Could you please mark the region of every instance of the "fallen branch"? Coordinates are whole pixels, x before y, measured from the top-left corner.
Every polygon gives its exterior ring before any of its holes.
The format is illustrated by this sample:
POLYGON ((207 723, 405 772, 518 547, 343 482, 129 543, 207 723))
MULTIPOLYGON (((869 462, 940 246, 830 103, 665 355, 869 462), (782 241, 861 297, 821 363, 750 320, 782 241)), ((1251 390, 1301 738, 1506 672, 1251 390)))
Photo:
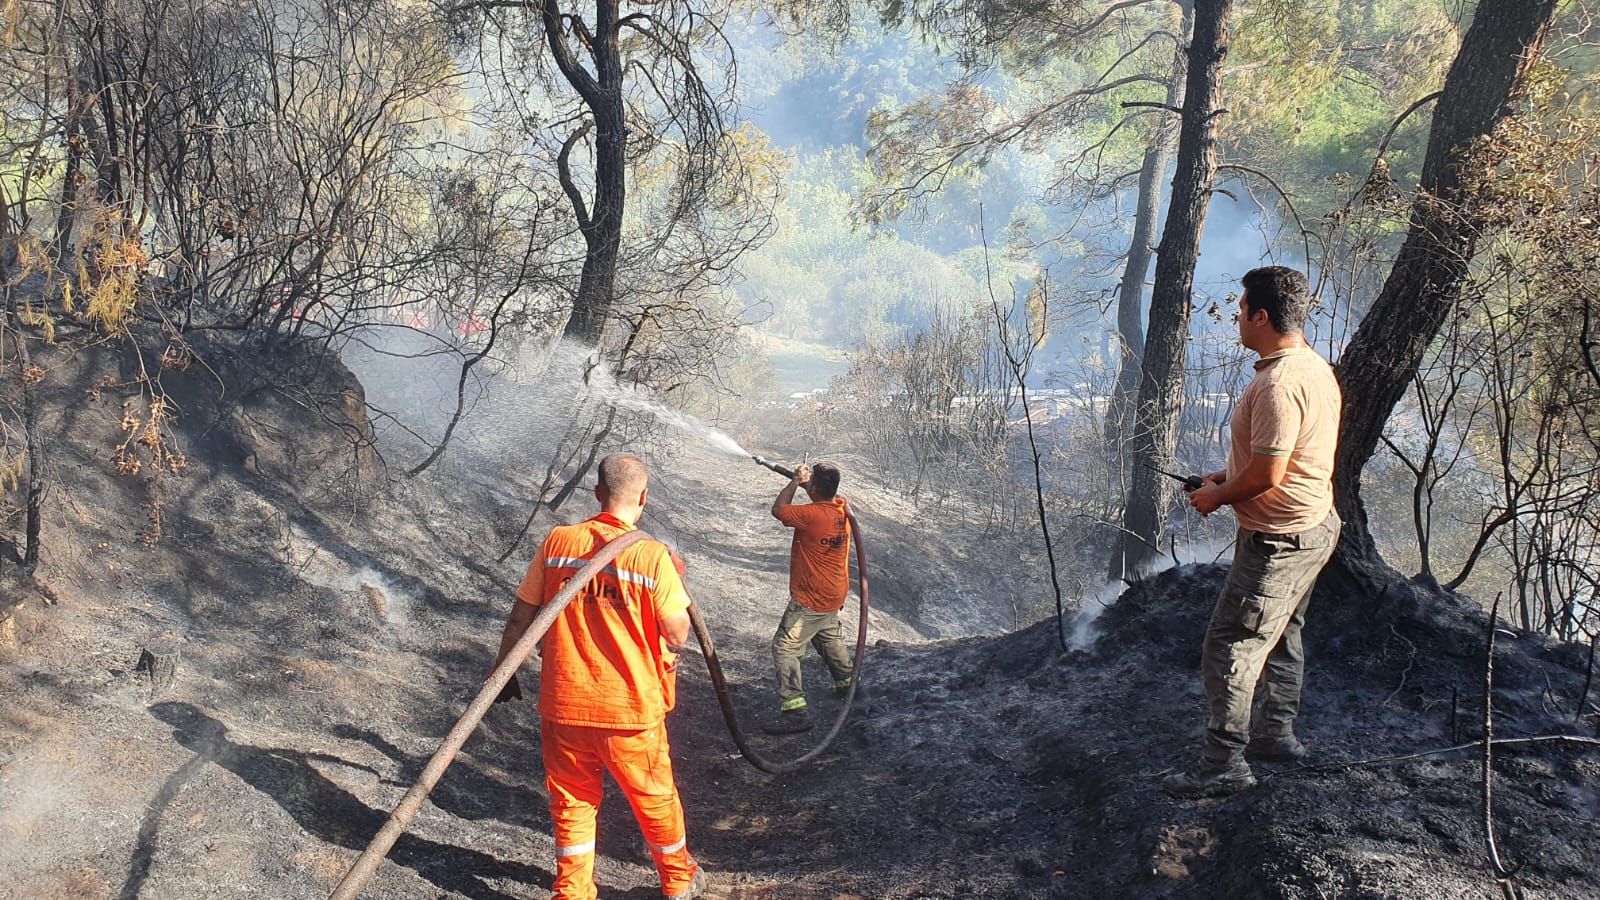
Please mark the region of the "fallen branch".
MULTIPOLYGON (((1302 765, 1298 768, 1274 773, 1265 773, 1260 777, 1264 779, 1279 775, 1317 774, 1344 770, 1364 766, 1407 761, 1462 752, 1483 747, 1484 741, 1478 740, 1445 747, 1405 754, 1309 765, 1302 765)), ((1574 735, 1557 734, 1515 738, 1504 738, 1492 739, 1493 746, 1500 747, 1526 746, 1547 743, 1568 743, 1583 746, 1600 747, 1600 739, 1574 735)))
POLYGON ((1504 895, 1510 900, 1515 900, 1522 895, 1512 879, 1522 865, 1507 867, 1502 860, 1497 846, 1494 829, 1492 801, 1493 774, 1492 767, 1493 737, 1493 659, 1498 611, 1502 593, 1497 593, 1489 615, 1484 667, 1484 696, 1482 758, 1482 811, 1486 848, 1493 871, 1504 895))
MULTIPOLYGON (((1384 701, 1384 705, 1391 703, 1401 692, 1405 687, 1407 679, 1415 664, 1417 657, 1417 649, 1415 643, 1401 635, 1395 626, 1391 625, 1390 630, 1393 635, 1406 644, 1409 649, 1409 654, 1407 663, 1399 678, 1399 683, 1384 701)), ((1451 721, 1454 722, 1454 715, 1451 721)))

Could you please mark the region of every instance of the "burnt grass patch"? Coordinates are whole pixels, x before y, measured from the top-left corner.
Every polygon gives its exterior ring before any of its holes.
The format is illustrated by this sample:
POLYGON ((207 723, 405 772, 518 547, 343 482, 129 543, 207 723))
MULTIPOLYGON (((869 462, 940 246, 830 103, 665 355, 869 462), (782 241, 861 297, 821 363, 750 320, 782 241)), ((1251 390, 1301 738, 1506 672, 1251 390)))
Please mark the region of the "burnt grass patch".
MULTIPOLYGON (((1158 790, 1159 777, 1194 761, 1205 706, 1198 679, 1199 641, 1226 568, 1207 564, 1172 569, 1132 586, 1100 617, 1098 638, 1083 651, 1061 654, 1052 621, 1002 638, 876 648, 871 670, 875 701, 849 728, 838 756, 821 768, 747 794, 752 804, 805 817, 799 832, 831 835, 807 844, 815 862, 799 866, 788 832, 760 852, 778 861, 767 875, 869 896, 902 897, 1402 898, 1502 896, 1484 852, 1478 749, 1386 760, 1474 741, 1481 735, 1485 612, 1469 601, 1401 580, 1376 593, 1361 590, 1337 569, 1324 574, 1307 624, 1308 686, 1299 730, 1313 751, 1304 766, 1257 765, 1260 787, 1229 799, 1183 803, 1158 790), (815 811, 844 806, 849 814, 816 818, 815 811), (830 858, 849 865, 843 873, 825 871, 830 858)), ((1500 852, 1520 868, 1515 881, 1536 896, 1600 897, 1600 809, 1595 788, 1596 748, 1543 743, 1496 750, 1494 813, 1500 852)), ((1505 631, 1496 650, 1495 736, 1582 734, 1572 718, 1583 681, 1583 654, 1535 635, 1505 631)), ((748 845, 749 835, 728 835, 729 844, 748 845)))

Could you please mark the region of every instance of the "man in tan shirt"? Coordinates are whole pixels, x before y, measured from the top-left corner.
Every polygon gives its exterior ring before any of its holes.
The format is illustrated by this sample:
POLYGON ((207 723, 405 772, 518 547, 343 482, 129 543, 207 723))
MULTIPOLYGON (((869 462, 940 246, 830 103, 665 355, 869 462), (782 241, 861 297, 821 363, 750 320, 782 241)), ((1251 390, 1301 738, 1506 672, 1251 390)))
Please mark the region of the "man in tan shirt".
POLYGON ((1243 277, 1238 319, 1241 343, 1261 357, 1230 421, 1231 443, 1226 471, 1206 475, 1204 485, 1190 494, 1190 504, 1203 515, 1231 505, 1239 524, 1236 553, 1204 638, 1202 669, 1210 711, 1199 765, 1163 780, 1165 791, 1179 797, 1222 796, 1256 785, 1246 758, 1287 763, 1299 760, 1307 752, 1293 732, 1304 678, 1304 655, 1301 637, 1308 601, 1317 577, 1332 554, 1342 524, 1333 508, 1332 476, 1342 397, 1331 367, 1305 342, 1303 326, 1311 300, 1306 276, 1289 268, 1274 266, 1252 270, 1243 277), (1260 713, 1252 720, 1252 704, 1258 680, 1264 695, 1260 713))

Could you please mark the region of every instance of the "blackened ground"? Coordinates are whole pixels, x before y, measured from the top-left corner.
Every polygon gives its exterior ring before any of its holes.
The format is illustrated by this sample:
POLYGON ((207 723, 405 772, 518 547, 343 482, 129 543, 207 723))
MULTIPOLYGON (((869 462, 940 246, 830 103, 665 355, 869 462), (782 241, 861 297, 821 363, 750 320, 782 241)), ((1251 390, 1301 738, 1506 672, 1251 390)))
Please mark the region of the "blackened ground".
MULTIPOLYGON (((107 361, 86 355, 49 361, 60 435, 43 577, 57 603, 14 580, 16 644, 0 647, 0 841, 7 863, 0 898, 324 897, 417 774, 482 678, 529 549, 496 563, 526 517, 526 475, 459 464, 419 480, 386 480, 334 438, 365 427, 351 412, 348 383, 309 416, 304 395, 210 391, 197 373, 163 376, 186 412, 177 427, 191 457, 189 474, 163 483, 163 539, 142 545, 152 487, 107 473, 125 397, 83 398, 107 361), (179 677, 166 688, 136 670, 141 648, 176 648, 179 677)), ((800 775, 767 777, 734 755, 697 658, 688 656, 670 731, 694 849, 728 898, 1148 897, 1153 898, 1500 897, 1485 858, 1476 752, 1361 763, 1471 741, 1480 731, 1485 614, 1472 604, 1395 580, 1374 594, 1330 572, 1315 597, 1307 630, 1311 662, 1301 734, 1314 749, 1310 767, 1262 767, 1262 786, 1234 799, 1184 803, 1160 794, 1159 777, 1194 760, 1204 713, 1197 672, 1200 636, 1224 570, 1217 566, 1183 566, 1138 583, 1103 614, 1087 649, 1063 654, 1052 621, 999 637, 940 638, 1002 631, 1043 573, 1018 570, 1016 547, 920 521, 908 504, 854 471, 849 494, 872 542, 878 605, 867 672, 871 694, 830 754, 800 775)), ((552 857, 532 703, 495 706, 365 896, 392 898, 548 896, 552 857)), ((646 528, 678 545, 690 562, 689 584, 717 636, 741 716, 753 727, 773 711, 766 641, 782 607, 788 539, 765 511, 782 482, 756 467, 690 447, 658 466, 646 528)), ((1600 752, 1547 744, 1497 754, 1495 810, 1501 849, 1536 897, 1600 897, 1600 752)), ((1506 632, 1496 659, 1496 734, 1594 733, 1574 723, 1586 659, 1582 649, 1506 632)), ((618 795, 603 809, 598 871, 603 897, 657 897, 646 853, 618 795)), ((806 662, 816 713, 837 711, 818 662, 806 662)), ((814 736, 757 739, 775 757, 800 753, 814 736)))
MULTIPOLYGON (((803 877, 829 891, 871 897, 1149 897, 1154 898, 1501 897, 1489 872, 1482 828, 1478 750, 1378 763, 1363 760, 1428 751, 1474 740, 1480 733, 1485 615, 1479 608, 1399 581, 1380 597, 1358 592, 1335 572, 1324 577, 1307 626, 1311 668, 1301 732, 1314 751, 1306 766, 1258 766, 1262 786, 1230 800, 1172 801, 1156 788, 1161 776, 1193 762, 1204 712, 1197 678, 1199 638, 1225 571, 1222 566, 1190 566, 1163 573, 1130 589, 1101 619, 1102 635, 1088 652, 1060 654, 1051 622, 1003 638, 879 649, 873 665, 874 702, 850 730, 839 760, 818 775, 777 781, 745 773, 741 801, 766 815, 785 807, 804 830, 756 841, 748 857, 775 857, 771 878, 803 877), (829 869, 850 858, 875 860, 869 871, 829 869)), ((1496 752, 1495 813, 1501 853, 1535 897, 1600 897, 1600 748, 1546 744, 1496 752)), ((1496 736, 1570 734, 1585 662, 1583 649, 1503 632, 1496 660, 1496 736)))

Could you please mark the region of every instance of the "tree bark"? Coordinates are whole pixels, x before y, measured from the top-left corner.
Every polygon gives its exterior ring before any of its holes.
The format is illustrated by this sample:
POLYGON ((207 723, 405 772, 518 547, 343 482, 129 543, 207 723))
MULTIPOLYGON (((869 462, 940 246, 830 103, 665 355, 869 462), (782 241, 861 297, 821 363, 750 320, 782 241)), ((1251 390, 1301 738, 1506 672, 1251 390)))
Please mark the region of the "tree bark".
POLYGON ((1462 155, 1472 141, 1490 135, 1505 118, 1554 16, 1556 0, 1482 0, 1438 100, 1406 240, 1379 295, 1343 353, 1337 368, 1344 400, 1334 480, 1335 498, 1345 528, 1336 554, 1343 564, 1366 568, 1382 564, 1371 535, 1360 493, 1360 474, 1381 440, 1386 421, 1414 378, 1420 364, 1458 298, 1483 224, 1470 208, 1463 207, 1460 190, 1462 155))
POLYGON ((617 261, 620 251, 626 195, 626 126, 623 96, 623 67, 619 39, 619 0, 597 0, 594 34, 579 34, 580 43, 588 50, 594 74, 580 65, 565 34, 564 17, 556 0, 545 0, 542 13, 546 41, 559 70, 581 97, 593 117, 595 175, 593 193, 586 204, 563 165, 562 179, 587 247, 579 285, 563 336, 595 345, 601 337, 614 299, 617 261))
POLYGON ((1132 572, 1160 556, 1159 539, 1173 494, 1167 480, 1145 466, 1174 469, 1173 457, 1182 405, 1182 389, 1189 331, 1190 297, 1205 217, 1216 175, 1216 120, 1221 114, 1221 68, 1225 58, 1232 0, 1198 0, 1194 7, 1194 31, 1188 51, 1188 66, 1171 199, 1157 259, 1132 445, 1136 464, 1132 471, 1132 491, 1124 511, 1122 572, 1132 572))
MULTIPOLYGON (((47 485, 41 445, 42 438, 39 420, 39 400, 36 386, 26 377, 22 377, 22 405, 24 448, 26 467, 26 488, 24 494, 25 521, 21 571, 25 574, 33 574, 39 562, 42 527, 42 508, 47 485)), ((32 366, 29 341, 13 288, 8 283, 5 289, 5 307, 6 324, 12 335, 18 374, 26 373, 32 366)))
MULTIPOLYGON (((1172 155, 1176 121, 1162 111, 1145 152, 1140 171, 1133 229, 1118 294, 1117 324, 1120 352, 1118 376, 1108 405, 1105 426, 1107 444, 1113 451, 1127 443, 1141 379, 1144 348, 1143 317, 1144 287, 1152 255, 1152 248, 1167 167, 1172 155)), ((1175 47, 1165 103, 1168 107, 1179 108, 1184 104, 1187 61, 1186 47, 1175 47)), ((1180 33, 1186 41, 1192 31, 1193 3, 1183 4, 1183 19, 1180 33)))

